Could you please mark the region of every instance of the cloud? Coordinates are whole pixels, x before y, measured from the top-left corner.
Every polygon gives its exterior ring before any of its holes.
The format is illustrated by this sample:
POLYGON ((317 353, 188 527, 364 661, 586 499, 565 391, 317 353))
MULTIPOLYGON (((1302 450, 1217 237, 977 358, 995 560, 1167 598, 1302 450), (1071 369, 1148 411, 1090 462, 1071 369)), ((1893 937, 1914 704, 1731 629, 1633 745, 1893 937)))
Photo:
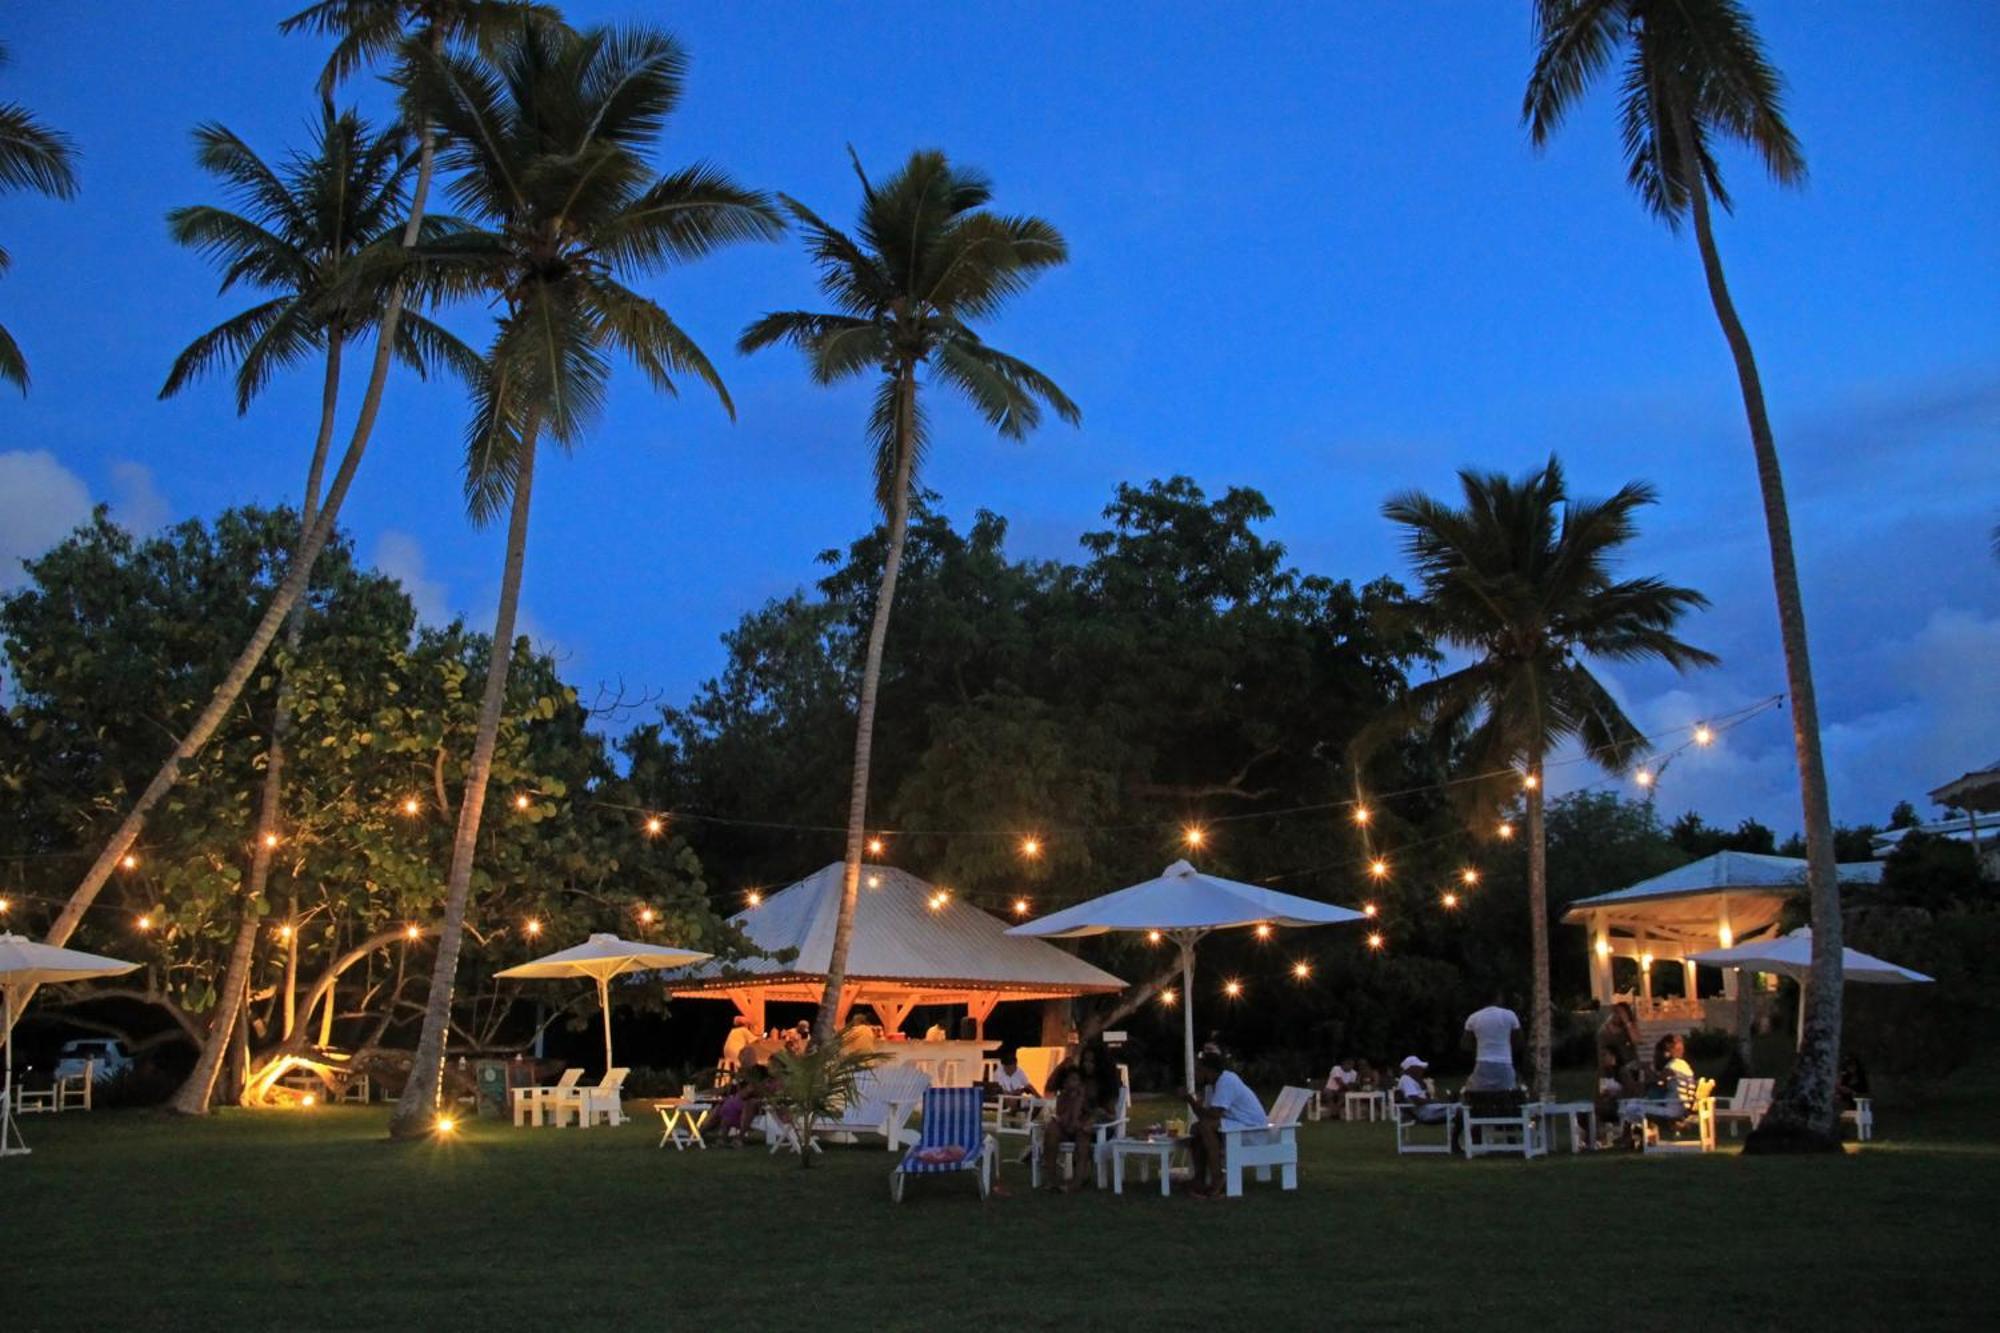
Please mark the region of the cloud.
POLYGON ((111 465, 111 478, 114 498, 111 504, 113 518, 124 528, 136 535, 145 536, 155 531, 167 521, 171 512, 167 501, 155 486, 152 469, 137 462, 121 461, 111 465))
POLYGON ((26 581, 20 562, 41 554, 91 517, 91 498, 85 483, 47 451, 0 452, 0 591, 11 590, 26 581))
POLYGON ((410 598, 421 621, 432 624, 443 624, 451 619, 450 600, 446 584, 428 575, 426 554, 420 542, 412 535, 393 529, 385 529, 377 538, 371 563, 378 571, 395 579, 410 598))

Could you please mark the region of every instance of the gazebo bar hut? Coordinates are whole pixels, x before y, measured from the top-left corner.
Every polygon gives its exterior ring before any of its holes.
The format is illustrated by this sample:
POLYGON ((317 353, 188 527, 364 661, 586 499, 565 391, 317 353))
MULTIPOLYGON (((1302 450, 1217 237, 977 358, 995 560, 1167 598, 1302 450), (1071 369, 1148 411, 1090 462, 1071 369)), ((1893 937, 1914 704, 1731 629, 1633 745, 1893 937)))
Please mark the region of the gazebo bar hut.
MULTIPOLYGON (((905 871, 888 866, 863 865, 838 1022, 844 1027, 854 1007, 871 1009, 887 1034, 897 1033, 915 1007, 964 1006, 977 1034, 971 1041, 888 1040, 879 1047, 892 1063, 918 1065, 940 1086, 966 1085, 982 1078, 984 1059, 999 1043, 984 1039, 984 1022, 999 1002, 1063 999, 1120 991, 1126 982, 1042 940, 1007 935, 1007 923, 905 871)), ((844 866, 837 861, 747 908, 731 919, 760 949, 769 952, 796 951, 789 962, 758 958, 679 970, 666 977, 669 993, 676 998, 728 1000, 762 1033, 768 1002, 820 1002, 838 913, 844 866)), ((1020 1063, 1038 1087, 1060 1048, 1022 1048, 1020 1063)))

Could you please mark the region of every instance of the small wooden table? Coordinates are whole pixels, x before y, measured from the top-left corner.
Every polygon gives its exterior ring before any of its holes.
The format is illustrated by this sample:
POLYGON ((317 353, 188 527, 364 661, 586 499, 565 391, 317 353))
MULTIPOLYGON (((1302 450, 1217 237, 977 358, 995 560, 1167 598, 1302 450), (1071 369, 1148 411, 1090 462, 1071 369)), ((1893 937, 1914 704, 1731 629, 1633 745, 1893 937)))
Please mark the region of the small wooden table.
POLYGON ((1181 1148, 1181 1141, 1172 1137, 1114 1138, 1108 1143, 1112 1164, 1112 1185, 1114 1194, 1122 1194, 1126 1157, 1135 1156, 1141 1159, 1142 1170, 1149 1174, 1143 1178, 1149 1180, 1153 1165, 1157 1161, 1161 1197, 1171 1196, 1171 1169, 1173 1154, 1181 1148))
POLYGON ((1386 1119, 1387 1099, 1385 1091, 1371 1091, 1348 1091, 1344 1096, 1345 1117, 1351 1121, 1365 1118, 1370 1121, 1386 1119), (1365 1116, 1357 1114, 1357 1105, 1365 1110, 1365 1116))
POLYGON ((1531 1103, 1526 1109, 1540 1117, 1545 1144, 1551 1139, 1551 1127, 1558 1122, 1567 1124, 1571 1154, 1596 1148, 1598 1140, 1598 1123, 1595 1103, 1590 1101, 1531 1103))
POLYGON ((658 1145, 663 1148, 671 1142, 681 1152, 690 1144, 705 1150, 706 1146, 701 1130, 713 1112, 716 1103, 707 1099, 672 1098, 659 1101, 656 1106, 663 1120, 663 1133, 658 1145))

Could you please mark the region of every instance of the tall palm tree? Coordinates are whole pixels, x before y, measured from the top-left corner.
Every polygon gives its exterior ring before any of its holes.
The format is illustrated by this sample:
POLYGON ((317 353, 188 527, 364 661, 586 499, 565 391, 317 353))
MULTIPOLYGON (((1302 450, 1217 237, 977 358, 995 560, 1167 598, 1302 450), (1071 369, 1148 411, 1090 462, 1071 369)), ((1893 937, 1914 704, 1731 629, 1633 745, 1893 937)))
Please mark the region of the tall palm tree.
POLYGON ((832 313, 789 311, 768 314, 748 327, 738 342, 745 353, 786 342, 804 351, 813 381, 826 384, 872 372, 880 376, 869 426, 878 501, 888 517, 888 544, 867 646, 859 700, 842 897, 816 1029, 824 1042, 836 1027, 861 871, 873 730, 883 653, 906 535, 911 487, 930 440, 919 393, 926 382, 946 386, 969 400, 1002 435, 1019 440, 1039 424, 1043 403, 1073 425, 1081 420, 1077 406, 1041 371, 985 343, 968 321, 989 318, 1044 270, 1067 261, 1067 245, 1053 226, 1039 217, 1002 215, 986 210, 993 189, 984 174, 952 166, 940 151, 922 150, 878 188, 854 160, 863 193, 856 238, 845 234, 790 197, 780 198, 803 231, 832 313))
MULTIPOLYGON (((252 634, 209 701, 120 820, 51 926, 46 941, 65 944, 143 828, 149 813, 177 783, 182 766, 203 748, 241 694, 306 587, 321 549, 329 538, 377 421, 392 359, 401 343, 398 331, 405 301, 405 282, 393 281, 378 318, 371 369, 347 443, 318 512, 252 634)), ((386 11, 401 25, 402 49, 438 51, 497 26, 507 11, 518 21, 539 21, 547 7, 490 0, 324 0, 281 24, 284 31, 347 32, 347 25, 365 25, 367 36, 351 44, 344 34, 320 80, 326 91, 365 54, 378 54, 387 48, 381 35, 386 11)), ((400 244, 408 250, 418 239, 434 168, 436 142, 427 124, 414 129, 420 157, 400 244)))
POLYGON ((1615 579, 1611 564, 1637 532, 1633 514, 1656 499, 1651 486, 1632 482, 1605 500, 1570 499, 1559 462, 1552 456, 1547 465, 1514 481, 1500 474, 1461 470, 1462 508, 1414 491, 1392 497, 1384 515, 1405 528, 1404 546, 1421 583, 1422 597, 1407 608, 1416 628, 1475 657, 1466 667, 1414 686, 1373 735, 1414 726, 1459 741, 1462 758, 1483 781, 1466 787, 1475 804, 1511 798, 1519 785, 1525 798, 1532 969, 1530 1048, 1536 1094, 1546 1100, 1550 1090, 1550 996, 1543 768, 1550 751, 1574 738, 1594 762, 1613 772, 1631 763, 1645 741, 1585 660, 1663 660, 1681 671, 1718 661, 1672 633, 1682 614, 1708 605, 1701 593, 1653 578, 1615 579))
POLYGON ((1825 1147, 1839 1143, 1835 1087, 1842 1005, 1842 928, 1832 821, 1807 633, 1782 474, 1753 350, 1729 291, 1712 226, 1711 201, 1731 209, 1715 152, 1720 141, 1734 141, 1748 148, 1780 185, 1801 186, 1807 173, 1802 151, 1783 114, 1782 77, 1768 59, 1753 22, 1740 0, 1534 0, 1539 49, 1524 97, 1523 117, 1539 147, 1622 49, 1620 123, 1630 182, 1649 211, 1673 228, 1691 216, 1710 298, 1735 363, 1760 485, 1792 713, 1801 796, 1814 950, 1803 1043, 1786 1093, 1762 1127, 1766 1138, 1803 1136, 1825 1147))
MULTIPOLYGON (((42 124, 25 108, 14 102, 0 102, 0 192, 25 189, 60 199, 71 199, 77 191, 76 150, 69 137, 42 124)), ((0 326, 0 380, 13 384, 25 395, 30 384, 26 361, 16 341, 4 326, 0 326)), ((10 266, 10 256, 0 247, 0 275, 10 266)), ((0 45, 0 68, 8 63, 8 54, 4 45, 0 45)))
POLYGON ((768 199, 705 165, 657 176, 645 159, 682 95, 686 59, 674 39, 646 28, 586 30, 520 25, 497 43, 490 58, 419 52, 400 76, 408 111, 444 131, 452 197, 466 210, 471 229, 424 248, 445 265, 456 265, 463 285, 487 292, 500 311, 468 435, 467 497, 476 522, 508 512, 505 564, 473 751, 468 761, 433 975, 411 1075, 392 1119, 392 1134, 427 1132, 434 1118, 476 847, 511 661, 538 443, 544 435, 566 449, 579 443, 603 401, 614 350, 639 367, 657 389, 674 393, 677 375, 691 375, 709 386, 733 418, 734 408, 710 360, 659 305, 626 286, 624 278, 702 256, 729 243, 778 237, 783 224, 768 199))
MULTIPOLYGON (((375 134, 355 111, 338 112, 323 99, 311 147, 272 166, 225 126, 210 124, 196 130, 197 162, 222 182, 234 207, 194 204, 168 214, 171 236, 222 267, 222 292, 244 284, 269 295, 197 338, 176 358, 160 397, 174 396, 202 375, 233 365, 239 415, 277 373, 319 354, 323 359, 321 407, 300 514, 301 541, 315 523, 339 397, 343 353, 348 343, 378 323, 389 293, 384 283, 368 281, 363 259, 374 249, 399 243, 412 161, 401 150, 401 133, 375 134)), ((247 989, 260 915, 277 841, 291 695, 282 678, 272 718, 239 930, 199 1059, 173 1105, 184 1114, 205 1114, 247 989)), ((421 375, 437 364, 451 367, 470 380, 478 375, 478 355, 417 311, 406 310, 397 325, 397 355, 421 375)), ((285 632, 293 654, 301 640, 306 602, 295 604, 285 632)))

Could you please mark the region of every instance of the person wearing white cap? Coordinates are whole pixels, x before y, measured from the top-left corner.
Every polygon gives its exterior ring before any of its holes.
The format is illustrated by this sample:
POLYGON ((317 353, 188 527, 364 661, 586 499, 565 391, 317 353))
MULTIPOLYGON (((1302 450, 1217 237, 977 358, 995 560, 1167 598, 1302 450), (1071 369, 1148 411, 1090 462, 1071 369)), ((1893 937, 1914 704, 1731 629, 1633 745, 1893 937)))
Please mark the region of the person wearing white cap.
POLYGON ((1448 1113, 1444 1103, 1433 1100, 1424 1079, 1428 1069, 1427 1063, 1419 1057, 1412 1055, 1405 1058, 1400 1064, 1401 1074, 1396 1085, 1397 1099, 1403 1104, 1413 1107, 1418 1123, 1432 1124, 1444 1122, 1448 1113))

